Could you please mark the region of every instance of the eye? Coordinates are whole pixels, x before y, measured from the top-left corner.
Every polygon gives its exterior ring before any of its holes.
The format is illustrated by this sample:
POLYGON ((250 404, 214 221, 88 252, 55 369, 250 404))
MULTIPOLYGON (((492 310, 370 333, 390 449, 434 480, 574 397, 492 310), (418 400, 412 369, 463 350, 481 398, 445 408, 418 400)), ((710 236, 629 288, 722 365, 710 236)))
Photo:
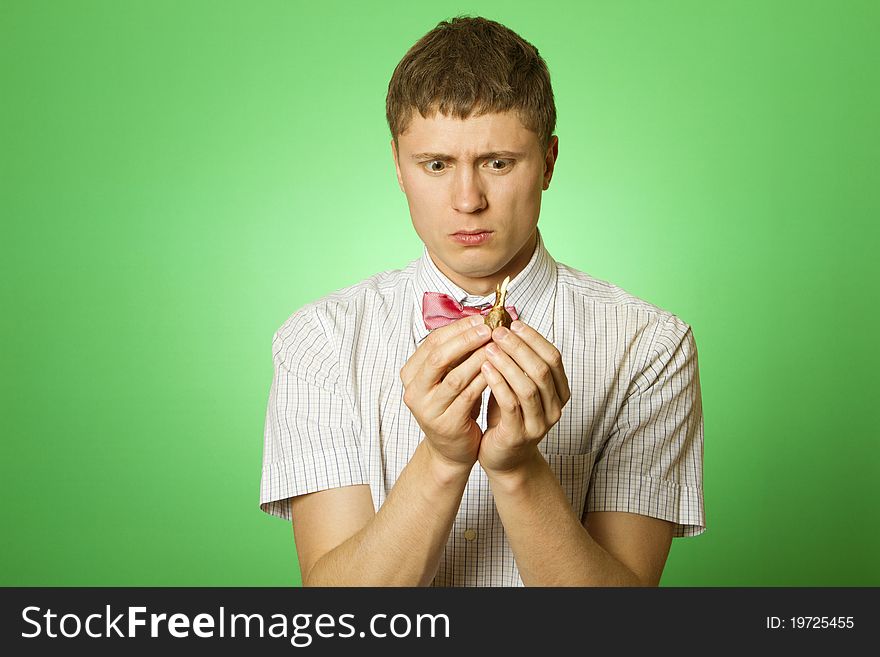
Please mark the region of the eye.
POLYGON ((508 169, 512 166, 512 162, 508 160, 498 159, 494 159, 490 161, 490 169, 497 171, 503 171, 508 169))
POLYGON ((444 162, 440 160, 433 160, 423 164, 423 166, 426 166, 429 172, 434 173, 440 173, 445 170, 446 167, 444 162))

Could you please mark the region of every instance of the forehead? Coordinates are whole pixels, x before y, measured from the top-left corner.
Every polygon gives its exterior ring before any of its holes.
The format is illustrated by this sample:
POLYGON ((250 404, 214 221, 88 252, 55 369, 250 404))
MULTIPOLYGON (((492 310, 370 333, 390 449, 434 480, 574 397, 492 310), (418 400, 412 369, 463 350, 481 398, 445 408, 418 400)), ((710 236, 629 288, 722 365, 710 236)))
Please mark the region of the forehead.
POLYGON ((438 112, 428 118, 422 117, 420 113, 414 110, 406 131, 397 136, 401 152, 410 153, 425 151, 455 154, 502 151, 528 151, 538 146, 538 136, 523 125, 516 113, 511 111, 472 116, 462 120, 438 112))

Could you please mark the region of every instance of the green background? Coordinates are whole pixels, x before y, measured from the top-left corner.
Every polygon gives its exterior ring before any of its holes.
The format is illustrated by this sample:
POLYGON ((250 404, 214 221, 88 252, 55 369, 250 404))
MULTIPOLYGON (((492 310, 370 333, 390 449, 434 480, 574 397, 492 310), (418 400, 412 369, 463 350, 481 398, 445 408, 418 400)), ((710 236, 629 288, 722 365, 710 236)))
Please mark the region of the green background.
POLYGON ((663 586, 880 585, 880 465, 875 394, 878 276, 876 257, 880 180, 878 2, 384 2, 4 2, 0 3, 2 158, 2 425, 0 539, 1 585, 299 585, 291 526, 258 510, 263 424, 272 372, 271 335, 291 313, 309 301, 422 255, 394 174, 383 110, 388 79, 406 49, 439 21, 463 12, 499 20, 536 45, 551 69, 558 110, 559 161, 539 224, 555 259, 615 284, 678 315, 693 327, 698 347, 704 405, 706 534, 673 541, 663 586))

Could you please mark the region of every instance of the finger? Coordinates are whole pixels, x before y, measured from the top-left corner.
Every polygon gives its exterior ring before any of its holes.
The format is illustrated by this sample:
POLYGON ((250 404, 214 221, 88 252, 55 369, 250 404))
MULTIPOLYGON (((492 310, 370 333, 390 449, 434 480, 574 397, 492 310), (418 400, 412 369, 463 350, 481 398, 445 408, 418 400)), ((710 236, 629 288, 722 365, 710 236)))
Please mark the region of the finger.
POLYGON ((444 415, 453 421, 457 418, 468 417, 475 420, 479 412, 479 402, 488 384, 486 378, 482 372, 479 372, 470 382, 467 386, 448 407, 444 415), (476 415, 473 414, 473 407, 476 406, 476 415))
POLYGON ((482 346, 475 350, 459 365, 448 372, 444 377, 440 384, 429 393, 430 397, 429 405, 436 408, 437 415, 442 413, 480 372, 480 366, 488 359, 485 350, 482 346))
MULTIPOLYGON (((541 403, 541 424, 545 426, 555 424, 561 416, 562 403, 558 396, 550 366, 534 352, 529 345, 512 332, 499 328, 493 332, 493 343, 512 359, 515 364, 536 387, 541 403)), ((528 419, 532 409, 531 404, 524 401, 523 406, 526 413, 526 426, 530 432, 537 429, 528 419)), ((516 381, 508 379, 517 394, 532 394, 532 387, 518 387, 516 381)), ((501 371, 507 378, 507 370, 501 371)))
POLYGON ((451 337, 466 331, 478 324, 473 317, 466 317, 439 328, 431 330, 427 336, 417 347, 415 351, 404 365, 400 373, 404 385, 408 385, 422 367, 427 356, 433 348, 451 337))
POLYGON ((418 346, 414 353, 404 365, 400 372, 401 379, 405 386, 409 385, 416 374, 421 370, 428 355, 434 348, 450 338, 461 334, 485 322, 480 315, 479 321, 475 315, 457 320, 445 326, 432 330, 422 343, 418 346))
MULTIPOLYGON (((453 361, 448 367, 448 372, 460 365, 475 352, 472 351, 464 354, 458 358, 453 361)), ((475 321, 475 326, 477 327, 481 326, 481 324, 475 321)), ((485 322, 481 323, 485 325, 485 322)))
POLYGON ((516 396, 521 410, 523 421, 523 427, 527 436, 531 438, 543 435, 547 423, 541 392, 535 381, 531 380, 515 361, 496 344, 486 346, 488 359, 492 366, 500 372, 509 387, 516 396))
POLYGON ((471 354, 466 354, 461 357, 457 359, 448 366, 447 372, 457 367, 463 363, 471 354))
POLYGON ((480 370, 486 379, 494 397, 500 413, 500 422, 511 436, 518 436, 522 437, 524 433, 523 418, 518 398, 499 371, 489 362, 485 362, 480 370))
POLYGON ((569 401, 571 395, 568 380, 562 362, 560 351, 542 335, 534 329, 518 319, 511 324, 512 333, 525 342, 543 361, 549 365, 559 400, 563 406, 569 401))
POLYGON ((448 338, 443 342, 433 344, 424 358, 421 368, 414 373, 412 384, 416 386, 417 390, 427 394, 439 383, 443 380, 453 363, 474 351, 491 339, 491 331, 483 322, 475 327, 471 327, 448 338))

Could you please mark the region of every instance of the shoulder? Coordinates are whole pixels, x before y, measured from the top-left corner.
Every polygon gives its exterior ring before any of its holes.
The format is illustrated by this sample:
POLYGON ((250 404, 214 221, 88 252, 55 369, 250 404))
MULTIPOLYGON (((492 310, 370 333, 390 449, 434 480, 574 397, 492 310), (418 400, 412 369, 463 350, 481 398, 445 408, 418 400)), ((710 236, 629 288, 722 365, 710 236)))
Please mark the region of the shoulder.
POLYGON ((403 268, 383 271, 357 283, 337 290, 304 305, 290 315, 276 331, 273 337, 274 352, 284 354, 306 345, 313 352, 354 326, 359 326, 370 316, 391 314, 406 296, 414 270, 415 260, 403 268))
POLYGON ((561 301, 571 304, 573 308, 587 309, 594 315, 605 315, 623 323, 625 328, 638 333, 648 330, 656 334, 655 339, 664 336, 680 339, 690 332, 690 326, 679 317, 670 311, 635 295, 621 287, 564 264, 557 262, 557 274, 558 286, 564 297, 561 301))

